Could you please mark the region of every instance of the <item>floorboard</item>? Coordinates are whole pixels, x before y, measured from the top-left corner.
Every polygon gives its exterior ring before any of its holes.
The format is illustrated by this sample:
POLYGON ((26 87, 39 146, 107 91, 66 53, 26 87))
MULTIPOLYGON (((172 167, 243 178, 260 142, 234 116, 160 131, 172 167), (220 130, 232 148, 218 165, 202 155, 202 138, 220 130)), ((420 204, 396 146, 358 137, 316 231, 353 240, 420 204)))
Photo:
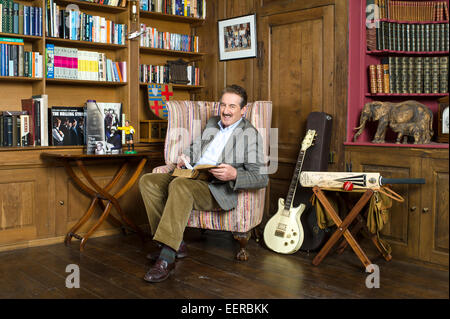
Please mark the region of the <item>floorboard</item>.
POLYGON ((247 246, 251 258, 245 263, 233 259, 239 246, 228 232, 207 231, 202 235, 198 229, 188 229, 185 235, 189 256, 178 261, 174 274, 166 281, 156 284, 149 284, 142 278, 151 265, 145 256, 149 252, 158 250, 153 242, 142 243, 136 235, 119 235, 89 239, 83 253, 79 252, 79 242, 74 240, 69 248, 61 244, 22 249, 0 253, 0 299, 154 299, 266 299, 278 300, 301 299, 449 299, 449 272, 396 260, 394 255, 390 263, 376 256, 368 256, 380 268, 380 288, 368 289, 365 284, 367 275, 355 254, 349 248, 342 254, 330 253, 318 267, 311 264, 316 253, 298 252, 291 255, 276 254, 252 239, 247 246), (66 266, 70 264, 78 265, 80 270, 80 288, 66 288, 66 266))

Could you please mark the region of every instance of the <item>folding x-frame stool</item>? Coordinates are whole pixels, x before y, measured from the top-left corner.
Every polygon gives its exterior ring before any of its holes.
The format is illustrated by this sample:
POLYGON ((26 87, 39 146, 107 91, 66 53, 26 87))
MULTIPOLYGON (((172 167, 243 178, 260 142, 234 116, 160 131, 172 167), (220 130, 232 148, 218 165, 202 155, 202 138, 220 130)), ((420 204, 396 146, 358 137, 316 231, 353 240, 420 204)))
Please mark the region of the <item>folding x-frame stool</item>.
MULTIPOLYGON (((345 191, 338 189, 329 189, 316 187, 313 187, 313 191, 324 208, 336 225, 338 227, 312 261, 313 265, 319 265, 332 248, 343 235, 347 243, 348 243, 362 263, 366 269, 372 263, 355 238, 355 236, 360 230, 364 228, 363 223, 364 221, 360 214, 362 210, 374 194, 374 191, 370 189, 365 190, 363 194, 344 219, 343 221, 341 219, 328 200, 322 190, 345 191), (355 219, 357 219, 358 223, 351 232, 348 228, 355 219)), ((383 256, 388 261, 392 259, 391 255, 386 253, 379 245, 375 237, 371 236, 372 241, 383 256)), ((345 243, 339 247, 340 252, 342 252, 346 245, 345 243)))

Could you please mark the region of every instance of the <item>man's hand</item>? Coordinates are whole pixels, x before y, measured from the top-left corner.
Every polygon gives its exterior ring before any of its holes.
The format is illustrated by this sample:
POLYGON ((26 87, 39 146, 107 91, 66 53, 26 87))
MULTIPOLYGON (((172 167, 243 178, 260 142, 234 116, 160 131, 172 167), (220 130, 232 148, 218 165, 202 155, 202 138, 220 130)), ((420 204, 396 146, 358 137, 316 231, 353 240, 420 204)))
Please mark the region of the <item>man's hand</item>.
POLYGON ((177 168, 181 169, 182 168, 186 166, 185 164, 185 160, 188 164, 190 161, 189 157, 183 154, 182 154, 178 157, 177 164, 177 168))
POLYGON ((220 180, 225 181, 235 180, 237 176, 237 170, 232 166, 228 164, 221 164, 216 168, 210 169, 209 172, 213 174, 216 178, 220 180))

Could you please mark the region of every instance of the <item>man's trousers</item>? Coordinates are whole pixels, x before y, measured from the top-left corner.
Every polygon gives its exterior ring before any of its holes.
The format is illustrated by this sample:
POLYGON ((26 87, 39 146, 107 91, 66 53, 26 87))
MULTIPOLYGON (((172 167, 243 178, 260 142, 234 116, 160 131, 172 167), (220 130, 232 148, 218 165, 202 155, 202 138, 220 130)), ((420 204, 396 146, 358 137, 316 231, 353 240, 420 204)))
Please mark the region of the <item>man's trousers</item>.
POLYGON ((220 208, 210 191, 206 181, 179 177, 172 177, 170 173, 151 173, 141 176, 139 183, 139 188, 145 205, 148 218, 153 239, 166 245, 177 251, 183 238, 183 234, 192 210, 214 210, 220 208))

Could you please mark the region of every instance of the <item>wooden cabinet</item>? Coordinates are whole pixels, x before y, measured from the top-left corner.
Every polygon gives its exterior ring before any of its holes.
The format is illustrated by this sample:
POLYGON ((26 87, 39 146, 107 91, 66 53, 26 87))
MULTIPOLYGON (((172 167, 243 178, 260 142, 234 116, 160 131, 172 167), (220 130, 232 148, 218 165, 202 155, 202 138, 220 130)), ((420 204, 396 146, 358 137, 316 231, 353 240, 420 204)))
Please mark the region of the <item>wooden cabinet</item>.
POLYGON ((427 184, 421 185, 392 185, 395 191, 405 198, 405 202, 401 203, 394 201, 389 215, 390 219, 381 232, 383 237, 388 240, 393 249, 392 256, 397 257, 405 257, 448 267, 449 249, 448 237, 449 233, 448 209, 449 193, 449 177, 448 150, 402 149, 396 149, 389 147, 346 146, 346 163, 351 163, 352 171, 357 172, 378 172, 385 178, 425 178, 427 184))
MULTIPOLYGON (((0 251, 27 247, 35 245, 44 245, 63 242, 65 234, 70 228, 82 215, 89 206, 90 198, 78 189, 68 176, 60 163, 44 162, 40 157, 40 152, 58 152, 83 153, 82 147, 42 147, 30 148, 19 151, 11 149, 5 149, 0 150, 1 159, 0 164, 0 251)), ((136 183, 120 200, 120 205, 130 219, 142 226, 148 223, 144 205, 136 183)), ((105 162, 94 165, 89 165, 88 169, 100 185, 104 185, 112 179, 120 163, 105 162)), ((143 172, 151 172, 152 168, 163 163, 162 150, 152 155, 143 172)), ((101 226, 94 236, 110 234, 119 232, 118 226, 107 222, 101 226)), ((99 209, 79 232, 82 233, 91 227, 100 215, 99 209)), ((136 149, 138 152, 150 149, 159 150, 157 145, 151 146, 137 145, 136 149)), ((114 208, 112 213, 116 214, 114 208)))

